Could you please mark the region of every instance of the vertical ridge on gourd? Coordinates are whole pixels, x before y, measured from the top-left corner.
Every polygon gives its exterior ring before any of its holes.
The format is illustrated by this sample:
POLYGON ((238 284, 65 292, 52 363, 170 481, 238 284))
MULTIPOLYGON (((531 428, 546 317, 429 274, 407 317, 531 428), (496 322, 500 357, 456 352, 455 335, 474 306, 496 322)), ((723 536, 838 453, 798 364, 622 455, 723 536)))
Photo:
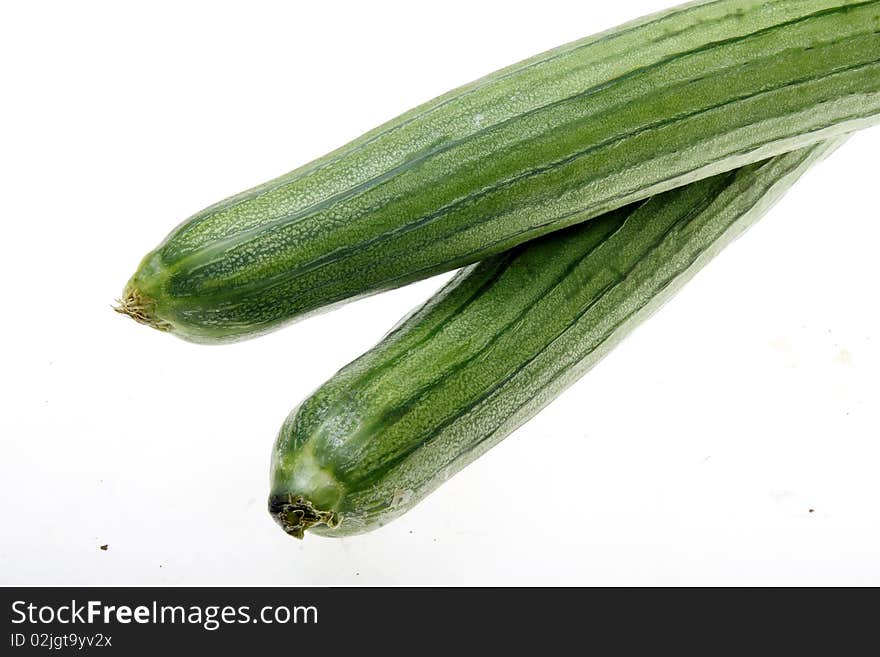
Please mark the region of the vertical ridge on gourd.
POLYGON ((717 0, 693 3, 561 47, 492 74, 416 108, 310 164, 203 210, 176 228, 141 264, 125 292, 141 301, 129 315, 198 343, 225 342, 254 336, 335 304, 470 264, 541 236, 683 185, 874 124, 880 112, 880 0, 717 0))
POLYGON ((843 139, 822 143, 697 182, 531 242, 462 270, 436 295, 398 324, 380 343, 337 373, 291 413, 280 430, 272 456, 269 511, 287 533, 301 538, 304 531, 337 537, 369 531, 396 518, 547 405, 674 293, 708 261, 758 219, 813 164, 835 148, 843 139))

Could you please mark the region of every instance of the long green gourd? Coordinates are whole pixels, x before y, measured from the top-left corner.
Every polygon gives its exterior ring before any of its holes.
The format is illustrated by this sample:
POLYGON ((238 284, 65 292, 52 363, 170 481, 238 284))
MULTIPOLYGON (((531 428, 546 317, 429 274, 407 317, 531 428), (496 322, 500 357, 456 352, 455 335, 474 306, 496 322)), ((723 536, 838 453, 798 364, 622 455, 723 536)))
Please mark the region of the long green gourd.
POLYGON ((203 210, 180 225, 143 262, 127 286, 119 309, 140 321, 192 341, 211 343, 251 337, 331 304, 400 285, 472 263, 535 238, 673 188, 875 123, 880 107, 880 0, 853 2, 825 0, 717 0, 686 5, 556 49, 483 78, 410 111, 332 153, 290 173, 203 210))
POLYGON ((272 457, 269 511, 287 533, 301 538, 306 529, 331 536, 355 534, 381 526, 412 507, 428 493, 528 420, 585 372, 727 244, 760 217, 812 164, 837 145, 826 142, 694 183, 527 244, 462 270, 444 289, 406 319, 372 350, 342 369, 288 417, 279 434, 272 457))

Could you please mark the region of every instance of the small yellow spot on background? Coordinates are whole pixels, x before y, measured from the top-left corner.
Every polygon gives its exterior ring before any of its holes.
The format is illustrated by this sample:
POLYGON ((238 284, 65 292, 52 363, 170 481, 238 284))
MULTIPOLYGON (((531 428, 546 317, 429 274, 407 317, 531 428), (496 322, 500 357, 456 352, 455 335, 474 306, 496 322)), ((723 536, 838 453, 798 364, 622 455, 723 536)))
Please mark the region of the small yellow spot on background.
POLYGON ((851 365, 853 360, 851 352, 845 348, 841 348, 838 353, 836 359, 837 363, 846 366, 851 365))

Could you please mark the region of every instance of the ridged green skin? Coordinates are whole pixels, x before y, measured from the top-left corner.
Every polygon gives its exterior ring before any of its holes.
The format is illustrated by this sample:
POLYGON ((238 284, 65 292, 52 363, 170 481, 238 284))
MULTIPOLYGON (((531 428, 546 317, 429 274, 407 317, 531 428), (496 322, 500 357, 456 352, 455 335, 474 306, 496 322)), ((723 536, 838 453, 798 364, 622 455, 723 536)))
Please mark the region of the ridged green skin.
POLYGON ((122 309, 141 321, 197 342, 223 342, 257 335, 323 307, 461 267, 543 235, 670 189, 872 124, 880 109, 880 0, 853 2, 825 0, 722 0, 691 4, 555 49, 444 95, 401 116, 332 153, 282 177, 211 206, 180 225, 143 262, 126 289, 122 309))
POLYGON ((439 293, 400 324, 381 343, 337 373, 288 417, 275 444, 271 472, 270 512, 288 533, 301 538, 305 529, 332 536, 355 534, 381 526, 404 512, 539 411, 594 364, 728 243, 759 218, 811 164, 837 145, 825 142, 686 186, 527 244, 463 270, 439 293))

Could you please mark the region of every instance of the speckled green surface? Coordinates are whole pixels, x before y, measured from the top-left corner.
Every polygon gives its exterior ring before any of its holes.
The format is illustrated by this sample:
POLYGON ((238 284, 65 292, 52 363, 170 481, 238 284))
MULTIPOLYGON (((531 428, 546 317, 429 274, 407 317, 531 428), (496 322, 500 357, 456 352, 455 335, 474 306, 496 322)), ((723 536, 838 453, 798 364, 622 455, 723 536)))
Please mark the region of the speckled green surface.
POLYGON ((300 536, 304 528, 334 536, 364 532, 394 519, 541 409, 594 364, 719 251, 755 221, 816 161, 837 145, 825 142, 686 186, 527 244, 463 270, 440 292, 395 329, 381 343, 335 375, 288 417, 280 432, 273 455, 270 512, 289 533, 300 536))
POLYGON ((211 206, 182 223, 143 262, 126 289, 122 307, 141 321, 196 342, 222 342, 253 336, 326 306, 472 263, 534 238, 672 188, 874 123, 880 108, 880 1, 846 2, 823 0, 724 0, 687 5, 557 49, 498 72, 416 108, 334 152, 280 178, 211 206))

